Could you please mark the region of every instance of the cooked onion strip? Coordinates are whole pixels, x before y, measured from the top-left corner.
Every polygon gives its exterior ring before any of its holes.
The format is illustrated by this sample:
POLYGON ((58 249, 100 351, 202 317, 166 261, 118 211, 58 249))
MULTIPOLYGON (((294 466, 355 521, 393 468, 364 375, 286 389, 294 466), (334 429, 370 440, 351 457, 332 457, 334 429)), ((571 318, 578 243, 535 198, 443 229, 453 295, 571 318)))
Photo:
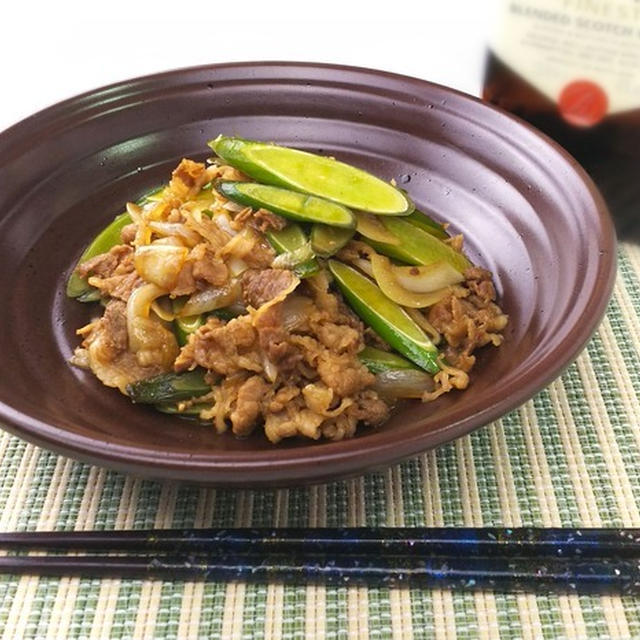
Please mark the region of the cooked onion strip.
POLYGON ((417 293, 429 293, 462 282, 464 279, 463 275, 448 263, 444 261, 440 261, 424 266, 398 266, 392 265, 390 269, 401 287, 417 293))
POLYGON ((252 252, 256 245, 260 242, 260 238, 254 230, 250 227, 246 227, 234 236, 220 249, 220 256, 231 256, 243 259, 252 252))
POLYGON ((390 370, 377 374, 374 388, 379 394, 383 398, 392 400, 404 398, 422 398, 425 393, 432 391, 434 387, 433 378, 425 372, 412 369, 403 369, 401 370, 390 370))
POLYGON ((180 317, 185 317, 199 314, 230 306, 238 301, 242 298, 242 290, 239 280, 235 279, 220 287, 211 287, 191 295, 178 315, 180 317))
POLYGON ((358 268, 371 278, 374 278, 374 274, 372 265, 370 260, 365 259, 361 258, 357 258, 352 261, 352 264, 358 268))
POLYGON ((299 329, 307 324, 310 313, 313 311, 314 307, 313 301, 306 296, 292 295, 286 298, 282 303, 280 308, 281 314, 282 324, 287 332, 299 329))
POLYGON ((156 244, 141 246, 136 249, 134 261, 136 270, 143 279, 168 291, 172 289, 187 258, 189 251, 186 247, 167 244, 156 244))
POLYGON ((424 314, 424 313, 417 309, 406 307, 404 309, 408 314, 427 334, 435 346, 441 342, 442 336, 428 320, 424 314))
POLYGON ((194 231, 190 229, 181 223, 175 223, 152 221, 148 223, 148 227, 156 234, 163 237, 179 237, 186 246, 192 247, 200 242, 200 236, 194 231))
POLYGON ((168 369, 177 355, 178 348, 173 334, 166 329, 157 317, 149 318, 151 304, 158 298, 168 292, 154 284, 146 284, 134 290, 128 300, 126 310, 129 350, 136 355, 140 365, 147 366, 154 364, 163 365, 168 369))
POLYGON ((395 302, 403 306, 414 308, 422 308, 430 306, 439 301, 450 292, 447 288, 440 289, 429 293, 417 293, 406 289, 400 285, 395 277, 390 260, 384 256, 375 254, 371 256, 371 263, 373 274, 378 285, 385 295, 395 302))

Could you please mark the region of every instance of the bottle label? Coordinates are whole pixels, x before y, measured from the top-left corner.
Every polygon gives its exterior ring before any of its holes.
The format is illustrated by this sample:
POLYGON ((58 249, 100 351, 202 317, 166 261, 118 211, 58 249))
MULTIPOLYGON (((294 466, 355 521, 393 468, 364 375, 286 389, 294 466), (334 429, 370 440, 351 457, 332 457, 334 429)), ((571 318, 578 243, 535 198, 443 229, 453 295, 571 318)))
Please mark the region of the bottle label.
POLYGON ((594 125, 607 115, 640 108, 640 0, 501 0, 496 28, 490 43, 491 49, 500 59, 539 91, 558 104, 558 108, 564 119, 573 125, 587 127, 594 125))

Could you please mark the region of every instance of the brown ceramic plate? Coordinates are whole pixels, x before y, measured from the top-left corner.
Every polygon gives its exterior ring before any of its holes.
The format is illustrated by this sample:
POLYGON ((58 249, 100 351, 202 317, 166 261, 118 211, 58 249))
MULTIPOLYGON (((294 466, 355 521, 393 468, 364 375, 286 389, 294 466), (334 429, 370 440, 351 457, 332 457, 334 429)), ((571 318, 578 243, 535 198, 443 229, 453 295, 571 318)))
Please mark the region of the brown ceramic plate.
POLYGON ((279 485, 335 479, 392 463, 461 436, 518 406, 559 375, 581 350, 601 318, 611 290, 615 266, 615 240, 608 212, 591 182, 571 158, 548 139, 517 120, 466 95, 416 79, 364 69, 297 63, 241 63, 187 69, 132 80, 87 93, 42 111, 0 134, 0 352, 3 356, 0 383, 0 420, 8 430, 41 446, 86 461, 140 475, 231 486, 279 485), (65 298, 64 282, 85 244, 130 201, 162 183, 181 157, 206 158, 206 141, 219 133, 236 134, 335 155, 406 187, 417 205, 452 223, 452 230, 464 233, 470 258, 493 271, 502 304, 512 320, 503 347, 482 354, 467 392, 453 393, 432 404, 409 403, 382 427, 341 443, 289 442, 273 447, 259 431, 244 441, 138 406, 66 362, 78 341, 74 333, 96 310, 65 298))

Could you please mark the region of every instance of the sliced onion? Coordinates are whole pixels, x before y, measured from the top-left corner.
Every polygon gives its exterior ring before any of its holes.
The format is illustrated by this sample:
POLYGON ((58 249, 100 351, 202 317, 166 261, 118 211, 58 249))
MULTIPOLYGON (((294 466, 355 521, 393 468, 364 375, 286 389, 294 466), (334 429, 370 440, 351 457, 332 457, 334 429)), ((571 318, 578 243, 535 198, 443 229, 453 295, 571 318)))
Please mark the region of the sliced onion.
POLYGON ((237 231, 231 226, 231 219, 229 215, 225 212, 221 212, 214 215, 213 219, 220 228, 232 237, 236 235, 237 231))
POLYGON ((151 304, 155 299, 167 293, 166 291, 154 284, 146 284, 134 289, 129 298, 127 305, 127 314, 146 317, 148 316, 151 304))
POLYGON ((176 316, 175 312, 173 310, 171 302, 168 298, 161 298, 154 300, 151 304, 151 310, 162 320, 166 322, 170 322, 174 320, 176 316))
POLYGON ((135 223, 138 224, 142 221, 142 208, 138 205, 131 202, 127 202, 126 207, 127 212, 135 223))
POLYGON ((286 298, 281 304, 280 310, 281 310, 282 325, 286 331, 292 331, 305 325, 310 314, 315 308, 312 300, 306 296, 292 295, 286 298))
POLYGON ((148 221, 154 220, 156 221, 160 220, 164 220, 169 215, 173 208, 172 203, 165 201, 159 201, 149 212, 145 212, 145 216, 148 221))
POLYGON ((274 383, 278 376, 278 370, 275 364, 263 353, 262 362, 265 376, 269 382, 274 383))
POLYGON ((368 213, 360 212, 356 212, 356 220, 357 224, 356 229, 361 235, 372 240, 388 244, 397 245, 400 241, 398 237, 388 230, 376 216, 368 213))
POLYGON ((183 243, 190 247, 194 246, 200 242, 200 236, 194 231, 181 223, 175 223, 152 221, 148 223, 148 227, 156 234, 165 237, 177 237, 184 241, 183 243))
POLYGON ((408 314, 427 334, 435 346, 441 342, 442 336, 435 328, 428 320, 424 313, 414 308, 405 307, 405 310, 408 314))
POLYGON ((391 269, 396 279, 401 286, 410 291, 421 293, 429 293, 464 281, 464 276, 446 261, 439 261, 425 266, 391 266, 391 269))
POLYGON ((255 231, 249 227, 245 227, 242 231, 233 236, 222 248, 220 253, 224 256, 234 256, 242 259, 250 253, 251 253, 260 240, 260 239, 255 231))
POLYGON ((221 206, 226 210, 237 213, 247 208, 246 205, 239 204, 229 200, 228 200, 221 206))
POLYGON ((370 260, 368 260, 361 258, 357 258, 352 261, 353 265, 357 267, 367 275, 372 278, 374 277, 373 270, 370 260))
POLYGON ((138 247, 135 252, 134 261, 136 270, 143 279, 166 290, 170 290, 174 285, 181 270, 187 258, 189 251, 186 247, 164 244, 152 244, 138 247))
POLYGON ((231 314, 235 317, 238 316, 247 314, 247 310, 244 300, 240 299, 226 307, 225 308, 226 311, 231 314))
POLYGON ((433 378, 427 372, 411 369, 404 369, 400 370, 390 370, 377 374, 374 388, 383 399, 390 400, 405 398, 421 398, 424 393, 433 390, 434 386, 433 378))
POLYGON ((445 288, 429 293, 417 293, 406 289, 400 285, 395 277, 390 260, 384 256, 376 254, 371 256, 371 264, 376 282, 385 295, 395 302, 403 306, 414 308, 423 308, 433 305, 444 297, 449 293, 449 289, 445 288))
POLYGON ((184 247, 185 245, 184 241, 180 238, 176 236, 167 236, 154 240, 151 244, 155 246, 165 246, 184 247))
POLYGON ((191 295, 180 312, 178 317, 196 315, 229 306, 239 301, 242 296, 242 290, 239 280, 235 279, 220 287, 211 287, 191 295))
POLYGON ((245 261, 241 259, 236 257, 231 257, 227 262, 227 266, 232 277, 236 277, 248 269, 248 265, 245 261))
POLYGON ((129 297, 126 310, 127 316, 127 325, 130 350, 135 353, 141 346, 136 331, 139 318, 148 318, 151 306, 154 300, 159 297, 166 294, 166 290, 154 284, 147 284, 135 289, 129 297))

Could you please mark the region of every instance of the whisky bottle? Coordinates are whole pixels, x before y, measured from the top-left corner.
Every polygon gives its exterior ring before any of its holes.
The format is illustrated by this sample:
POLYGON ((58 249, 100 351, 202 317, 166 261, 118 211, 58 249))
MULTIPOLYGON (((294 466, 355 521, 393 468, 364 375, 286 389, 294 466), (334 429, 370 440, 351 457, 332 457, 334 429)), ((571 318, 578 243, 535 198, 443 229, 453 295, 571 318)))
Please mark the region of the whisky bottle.
POLYGON ((640 0, 500 0, 490 42, 483 86, 483 98, 523 118, 556 140, 578 160, 597 184, 611 211, 620 237, 640 239, 640 0))

